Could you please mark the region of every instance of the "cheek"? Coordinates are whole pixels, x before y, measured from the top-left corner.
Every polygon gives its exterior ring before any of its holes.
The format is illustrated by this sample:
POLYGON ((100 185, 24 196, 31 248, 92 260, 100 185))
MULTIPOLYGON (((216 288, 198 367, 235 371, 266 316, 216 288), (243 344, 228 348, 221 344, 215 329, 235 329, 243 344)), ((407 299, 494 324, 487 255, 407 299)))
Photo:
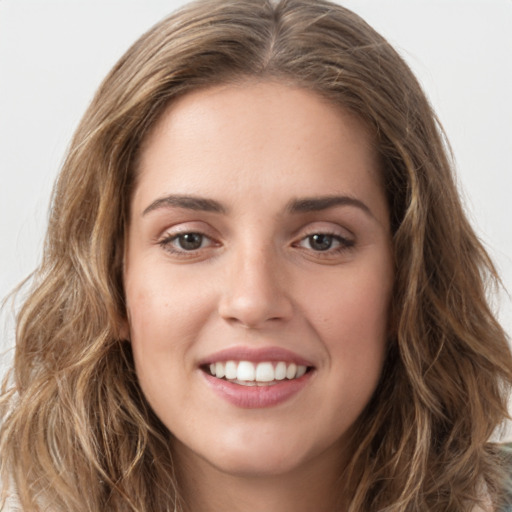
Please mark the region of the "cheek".
POLYGON ((388 334, 389 310, 392 288, 392 274, 386 270, 390 267, 377 266, 373 272, 366 267, 360 269, 354 268, 341 270, 337 276, 310 289, 308 301, 310 324, 324 344, 330 366, 336 376, 336 384, 357 394, 370 395, 379 379, 386 351, 388 334))
POLYGON ((191 286, 167 269, 163 271, 157 270, 156 266, 146 265, 143 271, 138 272, 136 267, 131 269, 125 280, 127 307, 130 324, 131 337, 136 339, 145 344, 157 345, 161 343, 166 347, 170 338, 182 338, 197 325, 197 317, 204 313, 204 305, 208 295, 205 290, 198 290, 198 286, 191 286))
POLYGON ((125 275, 125 286, 130 336, 137 374, 145 393, 150 395, 164 385, 168 389, 188 371, 193 369, 195 364, 194 353, 196 343, 202 332, 210 323, 215 300, 213 287, 199 286, 203 279, 193 280, 181 268, 175 271, 167 265, 160 265, 146 261, 142 267, 142 261, 132 259, 131 264, 125 275))
POLYGON ((146 398, 159 417, 170 427, 172 419, 184 409, 189 398, 187 389, 180 385, 186 375, 186 371, 191 362, 189 340, 192 339, 194 314, 184 303, 184 293, 165 285, 165 281, 154 281, 145 274, 145 278, 131 283, 126 286, 127 305, 130 329, 130 336, 137 379, 146 398))
POLYGON ((325 282, 323 286, 309 287, 308 301, 313 311, 313 315, 331 339, 338 337, 340 333, 351 334, 362 342, 361 338, 357 333, 374 333, 370 338, 386 337, 391 295, 392 280, 377 272, 371 273, 365 271, 340 271, 340 275, 325 282))

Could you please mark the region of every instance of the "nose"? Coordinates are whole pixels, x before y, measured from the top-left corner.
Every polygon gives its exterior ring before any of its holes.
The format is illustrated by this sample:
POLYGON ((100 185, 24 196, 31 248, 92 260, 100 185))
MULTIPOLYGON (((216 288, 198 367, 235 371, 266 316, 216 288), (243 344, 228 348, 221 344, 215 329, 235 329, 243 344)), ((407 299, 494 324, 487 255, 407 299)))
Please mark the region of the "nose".
POLYGON ((270 323, 285 322, 291 318, 293 310, 292 302, 289 295, 291 283, 287 282, 286 273, 271 250, 262 250, 249 254, 245 252, 237 254, 230 262, 226 280, 222 285, 222 294, 219 304, 219 315, 227 321, 247 328, 258 329, 270 323))

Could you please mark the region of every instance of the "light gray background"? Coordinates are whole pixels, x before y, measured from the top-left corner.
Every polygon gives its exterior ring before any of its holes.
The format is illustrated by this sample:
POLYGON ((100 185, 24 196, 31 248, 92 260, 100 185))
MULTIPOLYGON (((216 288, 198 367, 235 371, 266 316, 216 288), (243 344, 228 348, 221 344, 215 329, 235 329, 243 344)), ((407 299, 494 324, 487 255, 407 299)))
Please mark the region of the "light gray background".
MULTIPOLYGON (((0 0, 0 298, 4 296, 35 267, 41 255, 50 191, 72 133, 100 81, 129 45, 155 22, 185 2, 178 0, 0 0)), ((339 2, 359 13, 399 50, 419 77, 449 136, 457 162, 461 186, 469 214, 499 268, 508 291, 512 288, 512 0, 348 0, 339 2)), ((502 293, 499 315, 508 332, 512 334, 512 301, 502 293)), ((0 334, 0 352, 12 346, 12 322, 6 321, 4 312, 0 334)))

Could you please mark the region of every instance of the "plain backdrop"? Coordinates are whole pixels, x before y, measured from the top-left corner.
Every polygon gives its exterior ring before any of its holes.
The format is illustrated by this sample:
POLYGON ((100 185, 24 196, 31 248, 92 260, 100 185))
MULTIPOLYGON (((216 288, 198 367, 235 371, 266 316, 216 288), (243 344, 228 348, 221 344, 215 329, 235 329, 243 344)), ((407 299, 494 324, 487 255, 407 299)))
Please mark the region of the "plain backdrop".
MULTIPOLYGON (((41 255, 51 189, 73 131, 100 81, 131 43, 157 21, 185 2, 178 0, 0 0, 0 297, 4 297, 23 278, 34 269, 41 255)), ((339 2, 360 14, 397 48, 420 79, 446 130, 455 154, 462 194, 470 217, 501 272, 505 286, 512 290, 512 0, 348 0, 339 2)), ((499 315, 508 333, 512 333, 512 301, 502 293, 499 315)), ((0 352, 13 344, 12 325, 4 311, 0 352)))

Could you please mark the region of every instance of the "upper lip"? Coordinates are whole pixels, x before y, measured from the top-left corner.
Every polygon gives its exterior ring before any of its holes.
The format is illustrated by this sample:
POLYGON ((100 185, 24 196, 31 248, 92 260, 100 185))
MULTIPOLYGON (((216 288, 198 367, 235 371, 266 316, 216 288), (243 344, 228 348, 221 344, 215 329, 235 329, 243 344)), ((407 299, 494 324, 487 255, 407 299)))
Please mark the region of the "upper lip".
POLYGON ((289 350, 279 347, 264 347, 256 348, 244 346, 237 346, 218 351, 204 358, 199 362, 199 366, 207 365, 218 362, 232 361, 248 361, 256 363, 261 362, 279 362, 281 361, 289 363, 293 362, 298 365, 302 365, 310 367, 313 366, 312 362, 289 350))

